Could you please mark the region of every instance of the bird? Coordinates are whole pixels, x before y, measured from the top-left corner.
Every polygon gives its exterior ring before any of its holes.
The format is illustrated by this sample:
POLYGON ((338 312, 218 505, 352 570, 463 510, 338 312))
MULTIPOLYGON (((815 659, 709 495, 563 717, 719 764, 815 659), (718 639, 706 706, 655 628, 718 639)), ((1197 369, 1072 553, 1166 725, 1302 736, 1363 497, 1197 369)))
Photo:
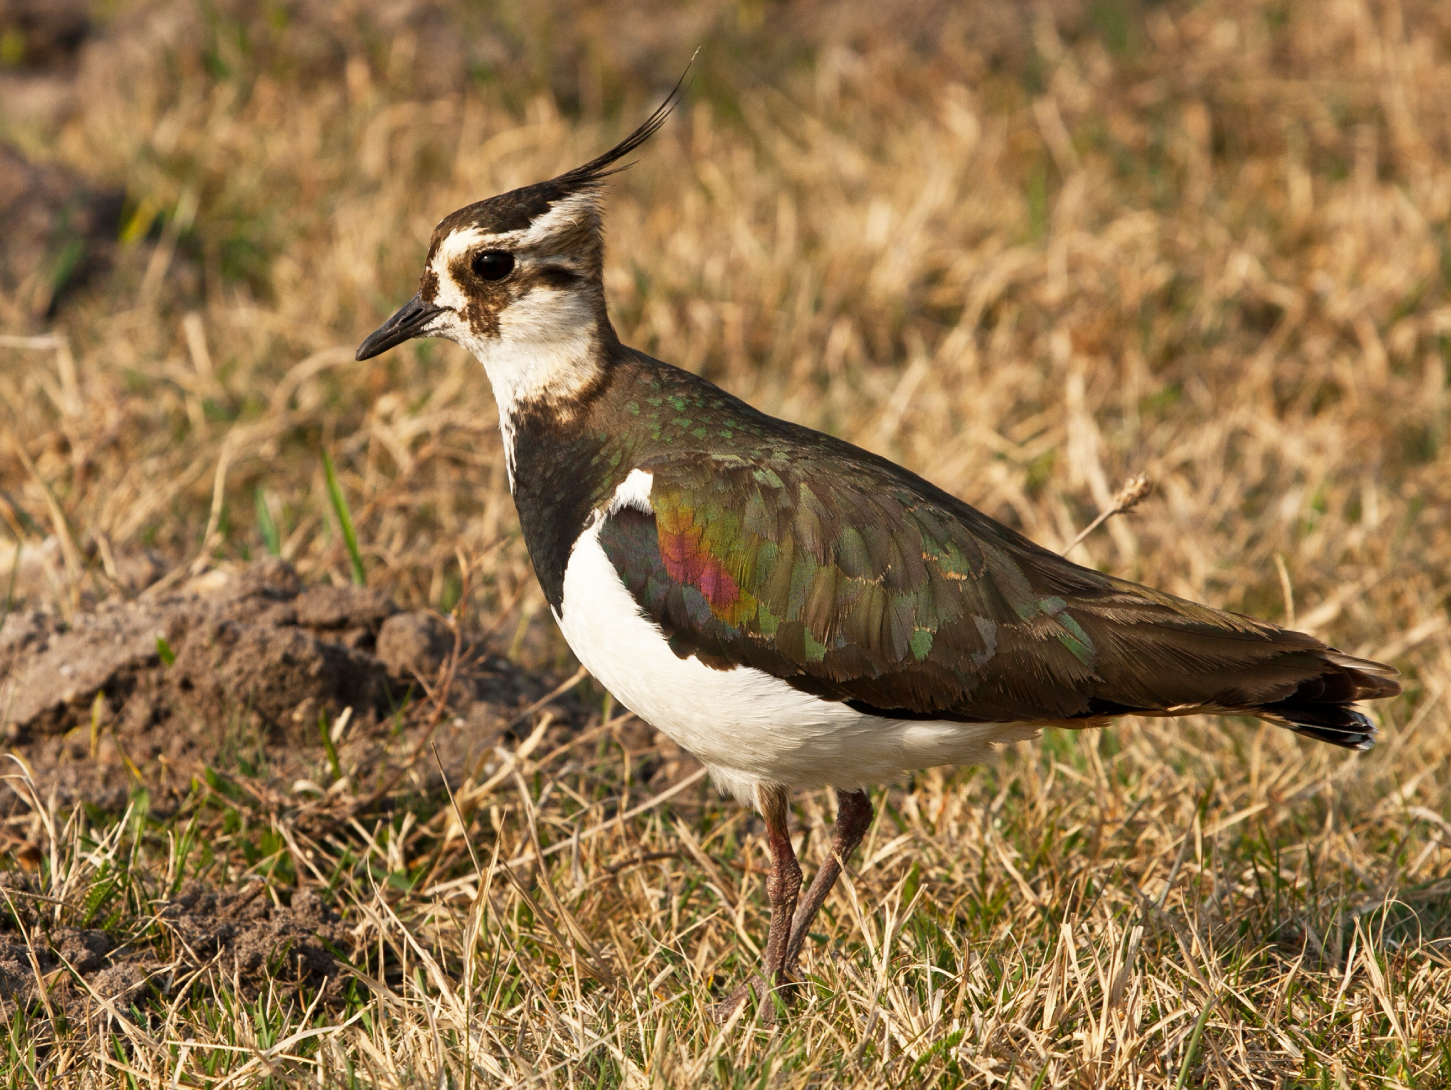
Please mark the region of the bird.
POLYGON ((901 466, 841 439, 769 416, 701 377, 624 345, 610 321, 603 282, 603 200, 607 179, 664 124, 682 92, 679 83, 653 114, 611 150, 556 177, 472 203, 442 218, 432 233, 418 291, 358 347, 362 361, 418 336, 450 338, 482 362, 496 400, 508 481, 531 562, 554 619, 580 663, 624 706, 702 761, 719 789, 761 813, 772 862, 765 887, 771 915, 760 968, 714 1008, 723 1019, 753 995, 780 1011, 801 979, 800 956, 813 920, 874 818, 868 789, 928 767, 981 763, 1001 744, 1035 737, 1044 727, 1095 728, 1123 715, 1173 717, 1202 713, 1254 717, 1351 751, 1371 748, 1377 728, 1356 703, 1400 692, 1392 667, 1340 652, 1309 635, 1194 602, 1070 562, 901 466), (788 824, 792 791, 826 787, 837 795, 831 851, 805 891, 788 824))

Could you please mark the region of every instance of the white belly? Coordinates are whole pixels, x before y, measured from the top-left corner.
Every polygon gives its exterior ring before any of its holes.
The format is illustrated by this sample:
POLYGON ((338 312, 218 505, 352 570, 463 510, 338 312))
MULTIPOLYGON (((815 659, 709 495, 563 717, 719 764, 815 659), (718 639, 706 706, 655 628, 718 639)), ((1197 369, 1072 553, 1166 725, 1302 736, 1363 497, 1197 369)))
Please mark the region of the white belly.
POLYGON ((747 805, 754 805, 756 784, 773 783, 802 788, 825 786, 852 789, 893 779, 904 772, 939 765, 981 762, 991 753, 991 744, 1035 737, 1037 728, 1020 724, 964 724, 951 722, 887 720, 794 690, 786 682, 753 668, 712 669, 695 658, 677 658, 658 626, 644 617, 597 540, 602 522, 597 520, 575 544, 565 571, 562 610, 554 614, 570 647, 592 674, 625 706, 704 762, 717 784, 747 805))

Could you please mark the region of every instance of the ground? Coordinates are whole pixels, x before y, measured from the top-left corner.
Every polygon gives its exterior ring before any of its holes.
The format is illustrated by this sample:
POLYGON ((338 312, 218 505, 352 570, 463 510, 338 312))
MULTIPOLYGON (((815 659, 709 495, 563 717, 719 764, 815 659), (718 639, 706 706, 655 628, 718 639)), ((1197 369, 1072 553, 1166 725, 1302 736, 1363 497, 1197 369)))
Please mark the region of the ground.
MULTIPOLYGON (((0 823, 0 1001, 9 1022, 0 1072, 10 1085, 1124 1086, 1447 1086, 1451 1073, 1451 12, 1436 0, 967 3, 681 3, 663 14, 625 3, 5 1, 0 6, 0 390, 0 715, 10 767, 0 823), (508 495, 495 413, 481 369, 452 345, 423 341, 358 365, 355 345, 414 290, 432 224, 461 204, 575 165, 608 146, 654 107, 699 46, 685 105, 609 190, 606 275, 612 318, 626 342, 704 374, 757 405, 894 458, 1051 548, 1064 548, 1140 472, 1153 491, 1072 549, 1074 559, 1196 599, 1296 626, 1401 670, 1406 694, 1374 706, 1380 745, 1354 756, 1252 721, 1123 721, 1105 732, 1049 732, 980 769, 928 771, 876 792, 877 822, 821 917, 790 1018, 771 1026, 754 1007, 720 1028, 705 1013, 752 965, 765 930, 763 829, 706 783, 699 767, 582 676, 542 604, 508 495)), ((808 874, 826 851, 832 799, 810 792, 793 813, 808 874)))

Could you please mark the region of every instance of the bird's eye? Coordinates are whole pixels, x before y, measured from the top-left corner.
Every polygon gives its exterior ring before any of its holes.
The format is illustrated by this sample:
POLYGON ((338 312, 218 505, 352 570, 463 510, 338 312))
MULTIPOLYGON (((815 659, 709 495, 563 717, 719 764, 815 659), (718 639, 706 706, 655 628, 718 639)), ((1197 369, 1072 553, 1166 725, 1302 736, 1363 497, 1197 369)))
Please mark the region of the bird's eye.
POLYGON ((476 254, 472 261, 472 270, 482 279, 488 281, 497 281, 506 277, 513 271, 515 264, 514 256, 506 251, 488 250, 476 254))

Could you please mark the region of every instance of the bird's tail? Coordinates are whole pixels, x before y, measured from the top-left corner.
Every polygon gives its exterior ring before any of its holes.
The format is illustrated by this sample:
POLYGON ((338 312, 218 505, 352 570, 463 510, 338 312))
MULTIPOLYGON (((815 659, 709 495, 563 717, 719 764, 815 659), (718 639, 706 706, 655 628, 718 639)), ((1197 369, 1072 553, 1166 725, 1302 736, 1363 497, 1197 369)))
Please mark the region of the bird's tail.
POLYGON ((1346 654, 1309 635, 1232 613, 1217 610, 1116 579, 1112 593, 1084 600, 1074 615, 1100 648, 1111 648, 1112 654, 1101 656, 1091 711, 1103 708, 1111 713, 1174 716, 1202 713, 1250 716, 1274 722, 1309 738, 1350 749, 1365 750, 1373 746, 1377 728, 1356 702, 1391 697, 1402 691, 1393 667, 1346 654))
POLYGON ((1323 654, 1325 669, 1318 674, 1304 679, 1289 696, 1256 707, 1243 709, 1245 713, 1278 723, 1304 736, 1346 748, 1367 751, 1373 746, 1377 731, 1371 720, 1354 705, 1356 701, 1394 696, 1402 690, 1393 669, 1380 663, 1347 655, 1328 648, 1323 654))

